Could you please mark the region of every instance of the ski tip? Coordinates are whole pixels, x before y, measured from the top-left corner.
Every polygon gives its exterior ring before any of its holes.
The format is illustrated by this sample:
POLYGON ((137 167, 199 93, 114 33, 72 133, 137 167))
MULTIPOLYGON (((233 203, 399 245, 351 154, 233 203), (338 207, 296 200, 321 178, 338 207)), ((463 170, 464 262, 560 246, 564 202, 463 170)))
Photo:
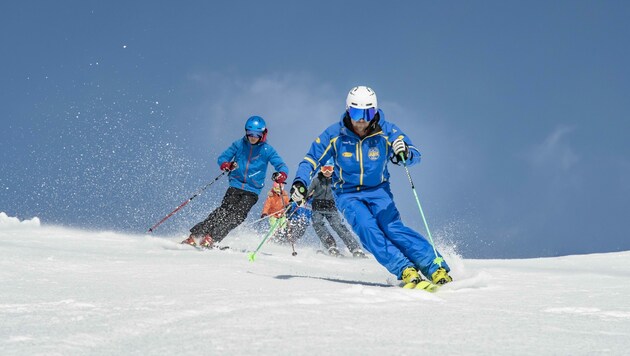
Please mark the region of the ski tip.
POLYGON ((404 289, 416 289, 423 290, 428 292, 433 293, 437 292, 439 290, 439 286, 425 280, 423 280, 418 283, 412 283, 414 282, 404 284, 403 282, 400 286, 404 289))
POLYGON ((423 280, 416 285, 414 289, 420 289, 433 293, 437 292, 439 288, 439 286, 431 283, 427 281, 423 280))

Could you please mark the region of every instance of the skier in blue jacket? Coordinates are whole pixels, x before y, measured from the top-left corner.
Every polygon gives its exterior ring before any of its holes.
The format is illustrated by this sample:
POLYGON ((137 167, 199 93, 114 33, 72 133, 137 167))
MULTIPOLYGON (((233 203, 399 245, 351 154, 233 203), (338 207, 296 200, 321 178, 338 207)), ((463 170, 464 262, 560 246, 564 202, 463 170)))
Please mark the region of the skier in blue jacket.
POLYGON ((218 243, 232 230, 243 222, 251 209, 256 203, 263 187, 267 172, 267 167, 270 163, 276 170, 272 176, 272 180, 278 183, 284 183, 288 174, 288 167, 272 146, 266 142, 267 130, 265 121, 260 116, 251 116, 245 124, 245 136, 233 142, 218 158, 217 162, 221 170, 229 173, 229 187, 219 207, 209 214, 207 218, 190 229, 190 236, 181 243, 197 246, 196 239, 201 239, 199 246, 203 248, 212 248, 214 243, 218 243))
POLYGON ((444 284, 453 280, 448 273, 450 269, 446 262, 436 262, 433 247, 423 236, 403 224, 394 202, 389 183, 388 160, 397 165, 401 165, 403 157, 407 165, 414 165, 420 162, 420 153, 410 140, 395 124, 385 121, 383 112, 378 108, 376 93, 366 86, 359 86, 350 90, 346 102, 346 109, 340 121, 328 127, 312 144, 309 151, 299 165, 290 193, 293 201, 299 204, 305 199, 308 186, 318 167, 332 158, 335 164, 332 187, 337 206, 360 239, 361 243, 388 271, 404 281, 406 288, 430 288, 431 284, 421 279, 418 270, 435 284, 444 284))

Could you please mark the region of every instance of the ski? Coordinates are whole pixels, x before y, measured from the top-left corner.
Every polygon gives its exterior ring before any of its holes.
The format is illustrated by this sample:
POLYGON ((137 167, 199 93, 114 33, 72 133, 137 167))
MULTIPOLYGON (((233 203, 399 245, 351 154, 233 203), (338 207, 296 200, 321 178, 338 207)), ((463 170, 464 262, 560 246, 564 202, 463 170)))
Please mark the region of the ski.
POLYGON ((439 290, 439 286, 425 280, 423 280, 418 283, 406 283, 408 284, 401 283, 401 287, 405 289, 418 289, 433 293, 437 292, 439 290))
POLYGON ((332 254, 331 254, 321 249, 316 251, 316 254, 320 254, 331 257, 339 258, 343 258, 346 256, 340 253, 332 254))
POLYGON ((221 251, 230 249, 230 247, 228 246, 216 246, 218 245, 213 246, 210 248, 202 247, 198 245, 186 244, 182 244, 188 246, 189 246, 199 251, 215 250, 219 250, 221 251))

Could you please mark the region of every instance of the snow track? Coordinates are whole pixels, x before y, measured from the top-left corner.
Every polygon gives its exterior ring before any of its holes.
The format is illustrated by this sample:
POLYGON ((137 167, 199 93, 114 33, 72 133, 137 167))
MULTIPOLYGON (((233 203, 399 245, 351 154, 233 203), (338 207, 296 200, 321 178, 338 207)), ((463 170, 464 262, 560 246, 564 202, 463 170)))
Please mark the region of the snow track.
POLYGON ((265 244, 255 262, 248 262, 246 250, 255 248, 261 236, 246 233, 232 234, 224 241, 233 248, 226 251, 200 251, 178 244, 181 237, 154 237, 83 231, 41 225, 38 220, 21 221, 0 213, 0 349, 3 355, 43 354, 227 354, 312 355, 327 354, 368 355, 399 354, 556 354, 589 355, 600 353, 624 355, 630 346, 630 252, 522 260, 463 260, 455 256, 447 256, 455 281, 434 294, 394 287, 397 282, 373 259, 332 258, 316 254, 315 250, 298 245, 299 256, 292 257, 290 247, 265 244))

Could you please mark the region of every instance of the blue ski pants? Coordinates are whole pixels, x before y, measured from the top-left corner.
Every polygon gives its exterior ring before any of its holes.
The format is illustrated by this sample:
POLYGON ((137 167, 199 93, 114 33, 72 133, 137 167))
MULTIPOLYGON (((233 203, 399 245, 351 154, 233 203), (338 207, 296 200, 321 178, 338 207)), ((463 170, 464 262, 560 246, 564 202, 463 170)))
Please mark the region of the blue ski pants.
MULTIPOLYGON (((381 186, 368 190, 353 192, 345 192, 336 196, 336 202, 337 206, 360 239, 365 249, 375 256, 373 257, 391 273, 401 279, 402 272, 405 268, 413 266, 428 278, 440 267, 433 262, 436 256, 430 242, 420 234, 403 224, 399 212, 394 203, 389 184, 382 184, 381 186)), ((441 267, 451 271, 446 262, 442 262, 441 267)))

